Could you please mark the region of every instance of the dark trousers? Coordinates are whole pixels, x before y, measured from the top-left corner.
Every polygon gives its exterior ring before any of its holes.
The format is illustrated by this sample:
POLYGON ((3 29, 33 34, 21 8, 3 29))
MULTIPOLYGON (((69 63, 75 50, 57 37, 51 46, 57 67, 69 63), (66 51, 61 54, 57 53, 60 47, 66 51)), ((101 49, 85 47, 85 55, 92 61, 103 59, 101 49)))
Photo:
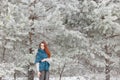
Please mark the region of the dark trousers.
POLYGON ((49 80, 49 71, 41 71, 41 75, 39 79, 40 80, 49 80))

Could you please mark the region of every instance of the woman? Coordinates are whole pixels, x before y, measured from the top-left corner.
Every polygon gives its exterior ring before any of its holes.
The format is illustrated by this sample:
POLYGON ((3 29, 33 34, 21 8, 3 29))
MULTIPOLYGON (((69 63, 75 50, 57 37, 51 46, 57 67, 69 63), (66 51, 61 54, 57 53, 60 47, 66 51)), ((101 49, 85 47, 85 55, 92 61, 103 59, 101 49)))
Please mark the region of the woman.
POLYGON ((49 50, 45 41, 44 41, 40 43, 39 46, 38 51, 36 55, 35 64, 38 66, 36 67, 40 69, 38 69, 38 74, 39 80, 49 80, 49 69, 50 65, 49 62, 51 54, 49 50))

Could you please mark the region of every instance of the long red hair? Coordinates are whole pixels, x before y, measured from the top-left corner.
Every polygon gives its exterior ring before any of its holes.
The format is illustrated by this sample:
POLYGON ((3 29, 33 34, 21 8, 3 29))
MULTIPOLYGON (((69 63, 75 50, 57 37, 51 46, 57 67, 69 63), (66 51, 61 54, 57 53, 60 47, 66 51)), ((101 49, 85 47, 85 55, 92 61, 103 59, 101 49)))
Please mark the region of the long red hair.
POLYGON ((49 50, 46 42, 44 41, 42 41, 39 45, 40 48, 41 44, 44 44, 45 49, 44 49, 48 56, 49 59, 51 56, 50 50, 49 50))

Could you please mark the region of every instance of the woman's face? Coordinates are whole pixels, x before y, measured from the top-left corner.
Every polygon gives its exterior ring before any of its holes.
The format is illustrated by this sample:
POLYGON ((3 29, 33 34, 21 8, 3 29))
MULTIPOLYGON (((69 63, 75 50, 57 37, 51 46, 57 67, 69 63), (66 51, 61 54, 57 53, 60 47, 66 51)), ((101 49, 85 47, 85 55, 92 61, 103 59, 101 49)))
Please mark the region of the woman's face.
POLYGON ((40 46, 41 48, 42 49, 44 50, 45 48, 43 43, 42 42, 40 46))

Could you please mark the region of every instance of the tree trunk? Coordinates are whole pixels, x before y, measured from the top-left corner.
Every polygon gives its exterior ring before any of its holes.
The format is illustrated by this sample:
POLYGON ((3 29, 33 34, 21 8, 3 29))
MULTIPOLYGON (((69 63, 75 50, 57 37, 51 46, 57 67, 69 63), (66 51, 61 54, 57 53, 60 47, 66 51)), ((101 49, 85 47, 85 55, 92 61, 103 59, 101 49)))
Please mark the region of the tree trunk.
POLYGON ((28 80, 34 80, 34 70, 32 69, 28 71, 28 80))
POLYGON ((109 60, 107 59, 105 59, 106 64, 105 67, 105 73, 106 77, 105 75, 106 79, 104 80, 110 80, 110 69, 109 60))
POLYGON ((4 62, 5 58, 5 54, 6 48, 3 48, 3 59, 2 59, 4 62))
MULTIPOLYGON (((3 47, 3 55, 2 59, 4 62, 5 59, 5 55, 6 49, 7 48, 3 47)), ((7 43, 7 40, 6 40, 4 45, 8 44, 7 43)))
POLYGON ((29 53, 32 54, 33 53, 32 42, 32 37, 33 33, 31 32, 29 32, 29 39, 31 48, 30 46, 29 51, 29 53))
MULTIPOLYGON (((34 35, 32 31, 34 31, 36 29, 32 27, 34 24, 34 20, 38 18, 37 17, 33 10, 29 9, 31 10, 29 10, 31 14, 30 13, 29 20, 32 20, 31 24, 30 22, 31 31, 29 33, 29 40, 31 48, 30 46, 29 51, 29 53, 32 54, 33 53, 32 42, 33 44, 32 37, 34 35)), ((35 0, 28 6, 32 7, 30 6, 34 6, 35 9, 36 0, 35 0)))
POLYGON ((61 80, 62 76, 63 73, 66 65, 66 64, 65 62, 60 73, 60 77, 59 80, 61 80))
POLYGON ((16 70, 14 70, 14 80, 16 80, 16 76, 17 78, 16 74, 16 70))
MULTIPOLYGON (((110 80, 110 70, 111 72, 110 67, 110 60, 105 58, 105 63, 106 61, 105 66, 105 77, 106 79, 104 80, 110 80)), ((111 56, 111 54, 112 53, 108 52, 108 47, 109 46, 105 45, 106 54, 109 56, 111 56)))
POLYGON ((2 80, 2 77, 0 77, 0 80, 2 80))

